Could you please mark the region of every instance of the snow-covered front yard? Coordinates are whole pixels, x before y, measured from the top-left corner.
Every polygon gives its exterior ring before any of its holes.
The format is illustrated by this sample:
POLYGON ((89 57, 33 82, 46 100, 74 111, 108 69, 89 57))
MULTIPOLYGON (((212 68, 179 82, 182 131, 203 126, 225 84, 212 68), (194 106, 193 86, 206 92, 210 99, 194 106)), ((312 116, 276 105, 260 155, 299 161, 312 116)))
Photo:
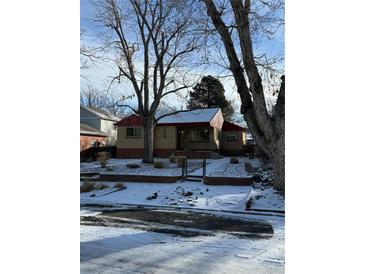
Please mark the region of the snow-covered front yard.
MULTIPOLYGON (((80 173, 86 173, 90 172, 95 173, 112 174, 135 175, 163 176, 178 176, 182 174, 182 168, 178 167, 176 163, 170 163, 168 159, 164 158, 158 159, 155 160, 163 162, 163 168, 156 168, 151 164, 142 163, 141 159, 112 159, 108 160, 107 168, 101 168, 99 162, 85 163, 80 163, 80 173), (134 168, 129 168, 127 165, 130 164, 135 164, 140 167, 134 168)), ((202 160, 198 159, 189 159, 188 164, 188 173, 198 169, 202 166, 202 160)), ((208 165, 211 160, 207 160, 208 165)))
MULTIPOLYGON (((180 181, 176 183, 123 183, 127 188, 123 190, 112 193, 108 195, 102 196, 112 190, 110 187, 102 190, 97 190, 87 193, 81 193, 81 203, 88 203, 109 205, 118 204, 133 204, 156 205, 189 206, 196 208, 216 209, 220 209, 242 211, 245 209, 245 201, 251 189, 251 186, 209 186, 199 182, 180 181), (157 192, 157 197, 148 201, 147 197, 152 195, 157 192), (89 197, 95 195, 95 197, 89 197)), ((111 182, 106 184, 113 186, 114 183, 111 182)))
MULTIPOLYGON (((259 208, 284 210, 284 199, 271 187, 267 187, 254 188, 250 186, 206 185, 200 182, 180 181, 176 183, 142 183, 122 182, 128 188, 109 194, 113 190, 114 182, 104 182, 104 184, 110 187, 102 190, 96 190, 86 193, 81 193, 80 200, 82 204, 88 203, 109 205, 120 204, 136 204, 160 206, 178 206, 205 209, 210 209, 229 210, 242 212, 245 208, 245 203, 249 195, 253 197, 252 202, 252 208, 259 208), (147 197, 153 195, 157 197, 148 201, 147 197)), ((244 169, 244 161, 250 161, 252 165, 258 167, 259 161, 241 157, 239 159, 239 164, 229 164, 230 157, 226 157, 219 159, 209 159, 207 166, 207 176, 213 176, 222 177, 223 182, 225 176, 248 176, 244 169)), ((181 169, 174 167, 159 169, 154 168, 150 165, 141 165, 141 168, 131 169, 127 172, 133 172, 136 174, 144 174, 148 173, 156 175, 170 175, 176 173, 181 175, 181 169)), ((141 159, 110 159, 108 165, 112 170, 127 171, 126 164, 133 163, 141 163, 141 159)), ((99 163, 81 163, 80 168, 82 172, 97 172, 102 169, 99 163)), ((202 175, 202 168, 197 168, 191 175, 202 175)), ((202 162, 199 160, 193 160, 198 164, 202 162)))

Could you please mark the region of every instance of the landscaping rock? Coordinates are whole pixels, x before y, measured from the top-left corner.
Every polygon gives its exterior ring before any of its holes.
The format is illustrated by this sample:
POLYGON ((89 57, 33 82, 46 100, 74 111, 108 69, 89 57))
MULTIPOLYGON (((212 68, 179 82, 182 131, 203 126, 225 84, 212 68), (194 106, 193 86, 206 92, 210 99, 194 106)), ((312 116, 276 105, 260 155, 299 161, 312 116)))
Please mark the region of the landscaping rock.
POLYGON ((147 201, 148 200, 156 199, 158 195, 158 193, 156 192, 151 195, 147 197, 147 201))
POLYGON ((239 162, 238 158, 234 157, 231 157, 230 159, 230 163, 233 164, 238 164, 239 162))
POLYGON ((131 163, 132 164, 129 164, 125 165, 129 168, 133 169, 136 168, 140 168, 140 165, 131 163))
POLYGON ((188 192, 183 191, 182 195, 186 197, 188 196, 192 196, 194 194, 190 191, 186 191, 188 192))

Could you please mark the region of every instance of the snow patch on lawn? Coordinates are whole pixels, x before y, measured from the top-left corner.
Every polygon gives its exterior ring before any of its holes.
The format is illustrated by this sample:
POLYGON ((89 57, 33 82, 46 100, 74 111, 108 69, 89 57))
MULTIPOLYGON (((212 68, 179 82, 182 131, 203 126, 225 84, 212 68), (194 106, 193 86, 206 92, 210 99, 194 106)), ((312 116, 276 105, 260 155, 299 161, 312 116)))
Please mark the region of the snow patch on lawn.
POLYGON ((252 197, 252 202, 251 209, 268 209, 285 210, 285 202, 284 197, 271 187, 267 188, 254 188, 249 195, 249 197, 252 197))
MULTIPOLYGON (((251 186, 207 185, 197 182, 180 181, 176 183, 142 183, 122 182, 128 188, 120 191, 109 194, 113 189, 115 182, 102 182, 109 187, 102 190, 96 190, 86 193, 81 193, 80 200, 83 204, 88 203, 109 205, 120 204, 135 204, 161 206, 192 207, 192 208, 221 210, 244 211, 246 206, 246 202, 248 195, 252 196, 252 209, 271 209, 284 210, 284 198, 272 188, 265 187, 253 188, 251 186), (152 199, 146 200, 151 195, 152 199)), ((172 164, 168 163, 168 159, 162 159, 169 168, 158 169, 153 167, 152 165, 142 164, 140 159, 110 159, 109 167, 113 168, 114 172, 121 172, 125 174, 133 174, 166 176, 181 175, 181 169, 176 167, 176 164, 172 164), (136 163, 141 164, 141 168, 133 169, 128 169, 125 165, 129 163, 136 163)), ((256 168, 260 167, 260 161, 256 159, 251 159, 244 157, 239 157, 239 164, 230 164, 230 157, 225 157, 220 159, 209 159, 207 166, 207 176, 216 176, 222 178, 223 184, 225 177, 243 177, 248 175, 244 169, 244 162, 249 161, 256 168)), ((80 167, 82 171, 95 172, 103 170, 98 163, 82 163, 80 167)), ((200 165, 201 159, 189 159, 190 167, 193 168, 193 164, 200 165)), ((202 168, 199 168, 190 174, 197 175, 202 175, 202 168)))

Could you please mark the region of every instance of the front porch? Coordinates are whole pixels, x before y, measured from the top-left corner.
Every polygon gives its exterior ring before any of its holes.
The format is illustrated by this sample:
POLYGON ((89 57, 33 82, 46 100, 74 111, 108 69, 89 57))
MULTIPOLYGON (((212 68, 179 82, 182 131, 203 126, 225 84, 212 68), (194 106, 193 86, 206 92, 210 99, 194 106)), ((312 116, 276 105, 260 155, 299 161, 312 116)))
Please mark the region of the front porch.
POLYGON ((204 152, 208 153, 211 151, 219 151, 218 131, 216 133, 214 128, 209 126, 192 127, 188 127, 177 127, 176 130, 177 137, 176 138, 176 150, 183 152, 204 152))

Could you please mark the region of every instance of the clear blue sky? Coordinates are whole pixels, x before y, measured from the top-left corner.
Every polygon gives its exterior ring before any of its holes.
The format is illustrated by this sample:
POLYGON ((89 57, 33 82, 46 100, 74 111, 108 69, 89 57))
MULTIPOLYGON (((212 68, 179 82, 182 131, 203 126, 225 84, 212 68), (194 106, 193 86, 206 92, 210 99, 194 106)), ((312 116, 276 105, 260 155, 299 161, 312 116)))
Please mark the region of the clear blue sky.
MULTIPOLYGON (((81 89, 85 88, 89 84, 90 84, 100 89, 105 89, 109 82, 107 76, 110 76, 114 74, 113 70, 110 66, 106 66, 99 65, 99 66, 91 69, 87 71, 88 79, 81 78, 81 89)), ((284 30, 280 30, 282 31, 277 32, 274 37, 270 40, 265 40, 260 46, 255 48, 256 53, 276 53, 280 52, 284 53, 284 30)), ((90 20, 93 16, 93 7, 90 0, 80 0, 80 25, 81 29, 86 29, 88 33, 92 35, 96 30, 94 25, 92 25, 90 20)), ((223 83, 225 87, 226 93, 227 98, 236 102, 239 98, 235 90, 233 80, 224 80, 223 83)), ((97 43, 97 41, 92 38, 91 41, 80 41, 87 43, 97 43)), ((173 102, 172 104, 178 105, 178 102, 173 102)), ((202 75, 204 75, 206 71, 202 71, 202 75)), ((90 40, 90 37, 85 38, 90 40)), ((123 87, 128 89, 127 86, 123 87)), ((239 103, 238 101, 237 105, 238 107, 239 103)))

